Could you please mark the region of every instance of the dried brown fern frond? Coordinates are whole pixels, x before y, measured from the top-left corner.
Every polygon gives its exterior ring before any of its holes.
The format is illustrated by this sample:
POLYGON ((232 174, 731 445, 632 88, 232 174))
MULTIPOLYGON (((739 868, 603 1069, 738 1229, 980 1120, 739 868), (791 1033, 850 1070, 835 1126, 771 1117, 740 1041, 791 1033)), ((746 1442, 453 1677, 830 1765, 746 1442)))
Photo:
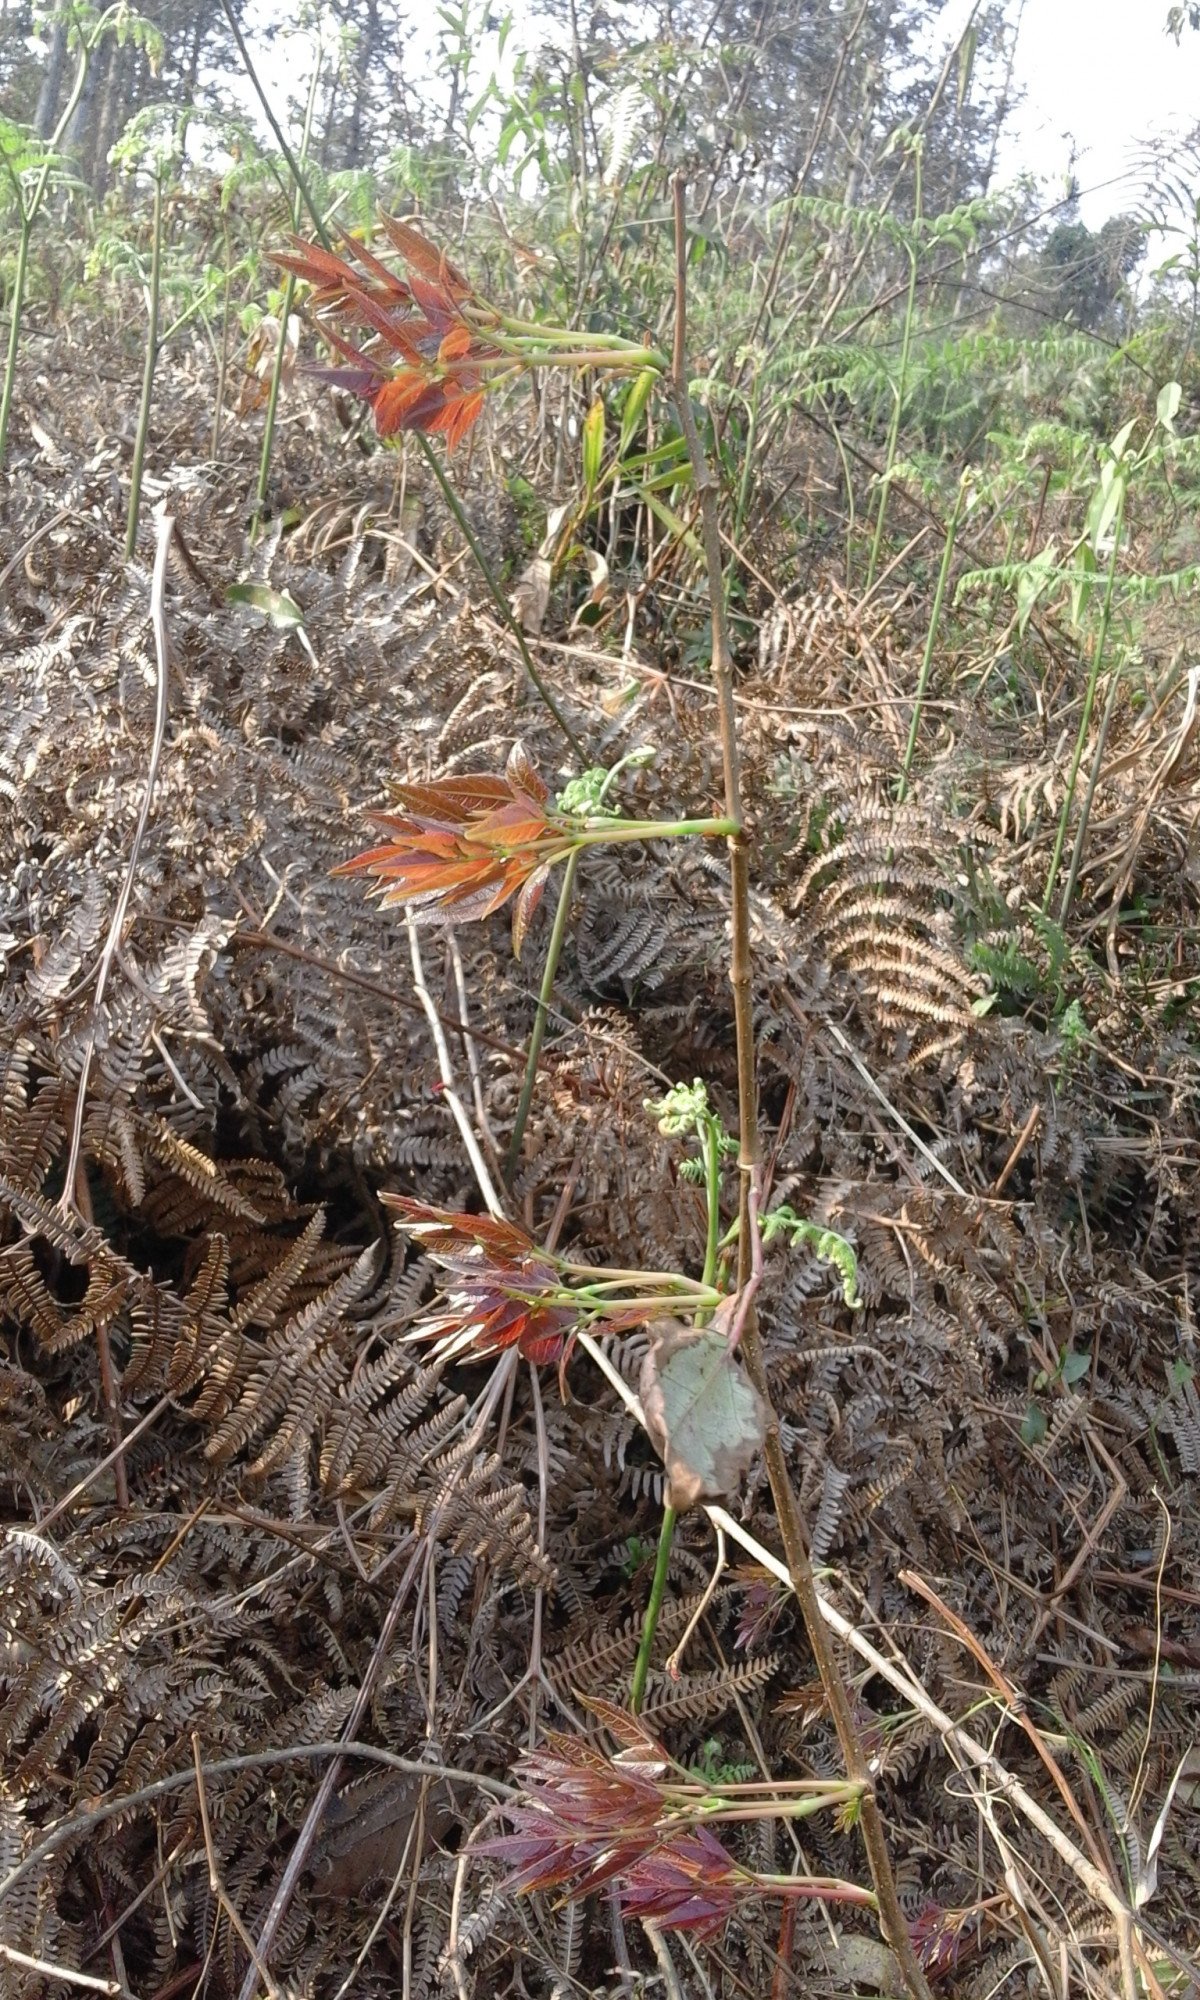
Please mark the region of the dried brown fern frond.
POLYGON ((928 815, 911 807, 886 808, 859 801, 850 811, 845 827, 811 860, 795 891, 795 908, 806 912, 816 943, 833 965, 854 976, 873 1024, 891 1033, 913 1062, 929 1061, 960 1044, 973 1025, 971 1003, 982 990, 956 945, 954 918, 957 889, 952 875, 934 859, 928 815))

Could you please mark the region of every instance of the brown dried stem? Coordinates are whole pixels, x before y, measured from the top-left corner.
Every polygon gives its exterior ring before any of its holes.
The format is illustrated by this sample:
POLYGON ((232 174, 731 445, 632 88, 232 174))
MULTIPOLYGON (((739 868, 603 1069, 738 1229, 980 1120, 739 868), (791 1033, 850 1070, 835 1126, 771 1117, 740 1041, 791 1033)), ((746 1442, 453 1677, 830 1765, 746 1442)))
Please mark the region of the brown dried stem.
MULTIPOLYGON (((678 174, 673 181, 676 275, 672 391, 691 464, 699 508, 712 626, 712 673, 718 708, 727 817, 739 828, 730 838, 732 935, 730 977, 733 996, 739 1105, 740 1224, 738 1246, 738 1286, 743 1291, 752 1283, 761 1152, 758 1127, 755 1043, 751 979, 749 855, 743 820, 740 766, 719 517, 719 488, 701 439, 689 396, 686 341, 686 277, 687 247, 684 181, 678 174)), ((932 2000, 929 1985, 916 1957, 903 1915, 866 1755, 822 1617, 801 1514, 786 1465, 778 1416, 769 1392, 755 1302, 751 1294, 739 1335, 747 1369, 766 1406, 764 1456, 793 1590, 799 1604, 850 1781, 863 1787, 861 1824, 884 1937, 894 1954, 912 2000, 932 2000)))

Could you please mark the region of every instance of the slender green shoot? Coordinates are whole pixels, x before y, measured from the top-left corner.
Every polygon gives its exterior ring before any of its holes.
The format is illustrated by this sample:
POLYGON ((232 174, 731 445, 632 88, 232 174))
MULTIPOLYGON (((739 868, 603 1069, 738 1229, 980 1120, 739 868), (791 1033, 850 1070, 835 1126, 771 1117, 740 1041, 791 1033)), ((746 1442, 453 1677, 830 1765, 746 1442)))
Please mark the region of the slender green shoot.
POLYGON ((528 1050, 521 1094, 505 1163, 505 1180, 511 1186, 518 1165, 532 1101, 554 985, 573 897, 581 848, 576 847, 568 857, 550 938, 528 1050))
POLYGON ((869 592, 875 580, 890 497, 891 479, 896 460, 899 435, 908 383, 908 371, 916 313, 916 294, 920 261, 918 240, 922 211, 922 142, 919 137, 913 145, 915 183, 913 233, 907 248, 909 276, 897 380, 889 429, 873 538, 864 590, 869 592))
POLYGON ((630 1709, 635 1714, 640 1712, 643 1704, 652 1651, 664 1599, 677 1514, 674 1508, 666 1504, 663 1512, 654 1573, 631 1684, 630 1709))
POLYGON ((255 92, 291 175, 293 184, 309 214, 320 241, 325 249, 332 249, 332 242, 326 225, 308 187, 302 167, 295 157, 258 75, 230 0, 219 0, 248 77, 255 92))
MULTIPOLYGON (((647 1109, 658 1114, 659 1130, 670 1136, 693 1135, 700 1147, 700 1164, 706 1191, 706 1246, 702 1285, 714 1287, 721 1240, 720 1193, 721 1160, 734 1147, 709 1103, 704 1085, 698 1078, 692 1086, 677 1085, 660 1100, 647 1103, 647 1109)), ((667 1503, 662 1518, 655 1569, 634 1668, 630 1703, 633 1713, 640 1712, 666 1586, 677 1516, 676 1509, 667 1503)), ((712 1319, 712 1307, 703 1307, 694 1314, 697 1327, 712 1319)))
MULTIPOLYGON (((1075 744, 1042 903, 1042 913, 1048 915, 1056 883, 1084 750, 1091 721, 1110 623, 1118 559, 1122 540, 1125 504, 1125 488, 1123 480, 1112 531, 1113 537, 1106 578, 1105 596, 1075 744)), ((1065 921, 1076 886, 1086 827, 1086 819, 1081 826, 1060 913, 1060 924, 1065 921)))
POLYGON ((911 720, 897 788, 897 802, 903 804, 906 799, 943 604, 951 566, 957 533, 968 485, 968 477, 964 474, 959 483, 945 538, 941 565, 928 627, 911 720))
POLYGON ((33 219, 22 206, 17 257, 10 302, 10 320, 3 389, 0 393, 0 466, 4 461, 15 383, 25 291, 27 282, 29 251, 33 225, 33 219))
POLYGON ((19 219, 18 253, 9 303, 10 319, 3 386, 0 390, 0 466, 4 464, 13 402, 32 233, 49 187, 51 175, 59 160, 59 149, 79 105, 94 51, 109 28, 126 14, 125 0, 117 0, 94 20, 79 42, 77 65, 67 100, 53 130, 42 151, 40 162, 27 193, 23 179, 6 159, 5 164, 13 184, 19 219))
MULTIPOLYGON (((288 273, 284 287, 280 316, 279 335, 268 397, 251 529, 252 537, 256 534, 266 508, 273 444, 280 393, 287 352, 288 335, 296 284, 294 276, 288 273)), ((302 173, 308 152, 319 83, 323 67, 322 52, 319 47, 311 75, 300 144, 298 171, 302 173)), ((293 230, 299 230, 302 205, 301 191, 298 185, 294 191, 292 216, 293 230)))
POLYGON ((441 489, 444 498, 468 546, 503 622, 514 637, 526 671, 538 694, 572 749, 585 765, 588 760, 583 744, 563 713, 534 662, 524 634, 473 530, 463 507, 448 478, 439 456, 423 433, 416 432, 416 440, 441 489))

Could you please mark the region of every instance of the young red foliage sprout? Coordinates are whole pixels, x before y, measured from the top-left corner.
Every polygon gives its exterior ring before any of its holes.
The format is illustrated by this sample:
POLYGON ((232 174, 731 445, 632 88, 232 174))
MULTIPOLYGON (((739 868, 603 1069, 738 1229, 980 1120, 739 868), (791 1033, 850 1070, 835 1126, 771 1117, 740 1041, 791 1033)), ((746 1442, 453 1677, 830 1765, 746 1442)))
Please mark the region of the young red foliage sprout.
POLYGON ((381 1197, 404 1229, 449 1278, 439 1308, 406 1336, 411 1341, 433 1341, 439 1358, 480 1360, 514 1347, 536 1366, 564 1360, 573 1332, 582 1325, 607 1333, 625 1330, 674 1312, 708 1308, 720 1297, 714 1290, 674 1273, 617 1272, 575 1265, 539 1247, 519 1227, 503 1220, 442 1209, 386 1192, 381 1197))
POLYGON ((519 743, 515 744, 503 775, 484 773, 392 785, 401 811, 371 814, 385 838, 333 871, 336 875, 366 874, 374 880, 382 905, 406 905, 420 923, 454 923, 488 916, 517 894, 513 915, 513 950, 518 955, 552 868, 578 849, 594 844, 694 834, 727 835, 730 823, 724 819, 647 822, 625 820, 602 808, 609 772, 593 771, 570 784, 555 802, 519 743))
POLYGON ((512 1866, 503 1886, 518 1893, 561 1890, 566 1901, 575 1901, 609 1882, 615 1883, 623 1914, 676 1930, 715 1931, 750 1900, 780 1895, 873 1905, 871 1892, 834 1877, 763 1875, 738 1863, 711 1829, 714 1821, 757 1820, 772 1813, 803 1817, 824 1807, 852 1808, 854 1788, 842 1783, 801 1782, 793 1786, 732 1785, 721 1789, 689 1781, 651 1736, 637 1735, 635 1719, 602 1706, 627 1740, 627 1748, 609 1758, 583 1741, 551 1732, 514 1767, 520 1795, 498 1809, 512 1830, 475 1845, 474 1852, 499 1858, 512 1866))
POLYGON ((520 370, 543 365, 666 371, 666 358, 653 349, 613 336, 512 320, 479 296, 465 276, 412 225, 381 214, 380 227, 407 270, 402 278, 350 232, 342 232, 344 256, 294 237, 290 251, 276 253, 275 262, 312 287, 312 305, 325 339, 345 360, 347 367, 319 371, 323 377, 370 403, 381 439, 406 431, 444 434, 451 449, 472 428, 491 388, 520 370), (356 347, 344 329, 365 329, 366 342, 356 347))

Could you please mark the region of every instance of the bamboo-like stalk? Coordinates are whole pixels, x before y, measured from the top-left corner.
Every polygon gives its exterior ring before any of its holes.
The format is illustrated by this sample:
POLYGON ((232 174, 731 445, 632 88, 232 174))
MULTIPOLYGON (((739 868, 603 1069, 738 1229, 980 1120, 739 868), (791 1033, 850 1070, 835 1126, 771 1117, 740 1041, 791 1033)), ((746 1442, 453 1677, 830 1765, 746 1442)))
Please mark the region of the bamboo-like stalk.
MULTIPOLYGON (((743 819, 740 765, 719 519, 719 488, 698 432, 688 389, 686 334, 686 222, 684 181, 678 174, 673 181, 676 275, 672 394, 692 465, 699 506, 712 627, 712 668, 718 708, 727 815, 740 830, 730 837, 732 941, 730 972, 734 1011, 739 1111, 739 1198, 738 1287, 743 1295, 750 1293, 755 1248, 757 1193, 760 1164, 750 930, 749 854, 743 819)), ((763 1399, 765 1413, 764 1455, 792 1587, 800 1608, 850 1781, 862 1788, 860 1821, 885 1941, 893 1951, 911 2000, 932 2000, 930 1986, 918 1962, 903 1915, 867 1757, 853 1717, 848 1694, 825 1629, 801 1516, 783 1452, 779 1418, 770 1393, 753 1294, 746 1299, 740 1341, 749 1374, 763 1399)))
POLYGON ((10 301, 10 321, 3 386, 0 396, 0 466, 4 462, 13 399, 28 267, 29 250, 32 233, 32 220, 22 207, 17 259, 10 301))

